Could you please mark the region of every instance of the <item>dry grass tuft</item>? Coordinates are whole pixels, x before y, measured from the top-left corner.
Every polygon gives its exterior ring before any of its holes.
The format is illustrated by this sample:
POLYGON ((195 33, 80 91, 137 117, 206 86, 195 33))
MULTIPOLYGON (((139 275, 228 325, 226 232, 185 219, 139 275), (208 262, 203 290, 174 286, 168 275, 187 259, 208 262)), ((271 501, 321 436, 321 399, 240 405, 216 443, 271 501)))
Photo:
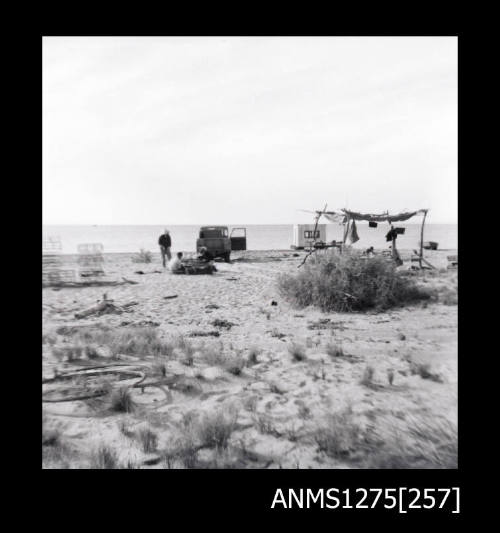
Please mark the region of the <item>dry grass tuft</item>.
POLYGON ((202 353, 202 358, 208 365, 213 366, 223 366, 227 361, 227 356, 224 354, 222 342, 218 344, 220 345, 214 346, 206 347, 202 353))
POLYGON ((410 371, 412 375, 419 375, 423 379, 427 379, 435 382, 442 383, 443 379, 441 375, 437 373, 431 371, 431 367, 430 363, 417 363, 411 360, 410 365, 410 371))
POLYGON ((362 468, 397 469, 421 468, 428 469, 453 469, 458 467, 458 437, 456 424, 441 418, 434 418, 420 417, 411 421, 404 434, 394 434, 390 439, 385 438, 372 452, 368 454, 362 464, 362 468))
MULTIPOLYGON (((140 356, 152 355, 153 356, 172 356, 174 347, 172 343, 162 341, 158 336, 158 331, 153 327, 129 327, 116 329, 105 326, 91 326, 71 329, 61 329, 61 333, 74 338, 77 342, 78 350, 73 349, 74 354, 72 355, 74 358, 81 357, 84 352, 85 346, 105 346, 109 348, 113 356, 121 354, 140 356)), ((68 350, 68 346, 64 349, 68 350)))
POLYGON ((151 453, 156 451, 158 443, 158 438, 157 434, 152 431, 148 428, 144 428, 139 430, 138 435, 139 441, 141 442, 143 453, 151 453))
POLYGON ((297 343, 293 343, 289 345, 288 350, 293 360, 298 362, 303 361, 306 359, 306 352, 305 348, 301 345, 297 343))
POLYGON ((112 390, 109 400, 110 402, 110 409, 115 412, 119 412, 130 413, 135 410, 135 405, 132 399, 131 395, 130 388, 126 386, 123 386, 112 390))
POLYGON ((224 369, 228 372, 236 376, 240 376, 245 366, 245 360, 241 357, 235 357, 227 360, 227 361, 224 365, 224 369))
POLYGON ((258 356, 261 354, 262 350, 257 347, 254 346, 250 347, 248 356, 247 361, 247 366, 252 366, 256 364, 258 364, 258 356))
POLYGON ((119 469, 117 454, 113 449, 106 445, 101 445, 91 454, 90 463, 90 468, 95 469, 119 469))
POLYGON ((196 427, 196 433, 202 446, 214 447, 217 449, 226 449, 228 445, 230 437, 236 426, 237 413, 233 412, 229 413, 223 413, 221 410, 212 414, 205 415, 198 423, 196 427))
POLYGON ((373 383, 374 372, 374 368, 371 365, 367 365, 364 370, 362 378, 361 377, 360 383, 365 386, 371 386, 373 383))
POLYGON ((157 360, 152 364, 151 368, 154 374, 159 375, 163 376, 161 377, 166 377, 167 373, 167 367, 163 360, 157 360))
POLYGON ((338 357, 342 357, 344 356, 344 352, 342 346, 336 343, 330 341, 330 342, 327 343, 325 350, 327 354, 328 355, 333 358, 338 357))
POLYGON ((139 253, 136 255, 132 257, 132 262, 135 263, 151 263, 153 257, 152 252, 148 251, 144 249, 140 249, 139 253))
POLYGON ((362 429, 354 420, 353 413, 351 408, 347 408, 339 412, 332 414, 327 417, 327 425, 316 430, 314 437, 319 450, 334 458, 347 458, 360 447, 364 439, 364 435, 362 429))

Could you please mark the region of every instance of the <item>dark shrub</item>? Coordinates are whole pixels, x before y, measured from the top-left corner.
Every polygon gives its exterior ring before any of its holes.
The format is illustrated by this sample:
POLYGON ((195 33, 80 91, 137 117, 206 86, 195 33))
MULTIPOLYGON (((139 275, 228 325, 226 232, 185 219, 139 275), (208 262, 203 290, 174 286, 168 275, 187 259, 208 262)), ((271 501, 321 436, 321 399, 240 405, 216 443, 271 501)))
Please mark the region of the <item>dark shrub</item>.
POLYGON ((412 277, 397 271, 393 262, 382 256, 365 258, 355 251, 347 251, 342 254, 330 253, 314 256, 295 275, 283 274, 279 279, 279 289, 283 296, 293 304, 299 307, 314 305, 325 311, 350 312, 371 309, 382 310, 395 306, 431 297, 430 293, 418 286, 412 277))

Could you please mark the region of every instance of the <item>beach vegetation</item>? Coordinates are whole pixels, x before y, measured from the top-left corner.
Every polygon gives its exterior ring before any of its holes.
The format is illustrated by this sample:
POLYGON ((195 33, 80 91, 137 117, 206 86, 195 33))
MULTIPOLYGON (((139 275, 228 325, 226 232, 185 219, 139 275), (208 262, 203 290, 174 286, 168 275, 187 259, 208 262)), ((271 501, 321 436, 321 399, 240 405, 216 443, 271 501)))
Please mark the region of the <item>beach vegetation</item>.
POLYGON ((153 256, 152 252, 146 250, 141 248, 140 251, 136 255, 132 257, 132 262, 135 263, 151 263, 152 261, 153 256))
POLYGON ((297 362, 304 361, 306 358, 306 350, 301 344, 293 342, 288 346, 288 350, 293 360, 297 362))
POLYGON ((383 310, 396 306, 432 298, 432 292, 419 286, 415 280, 404 272, 397 271, 395 263, 382 256, 377 256, 367 259, 356 251, 347 251, 341 254, 329 253, 313 256, 296 274, 283 274, 279 277, 278 284, 281 294, 296 307, 315 306, 326 312, 352 312, 370 310, 383 310))

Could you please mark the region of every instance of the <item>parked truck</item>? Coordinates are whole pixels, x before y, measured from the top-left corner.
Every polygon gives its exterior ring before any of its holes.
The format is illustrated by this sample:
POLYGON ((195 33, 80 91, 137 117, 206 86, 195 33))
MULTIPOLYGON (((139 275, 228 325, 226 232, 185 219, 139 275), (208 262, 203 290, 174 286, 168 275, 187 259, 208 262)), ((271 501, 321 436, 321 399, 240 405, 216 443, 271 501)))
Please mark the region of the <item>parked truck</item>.
POLYGON ((196 248, 198 253, 202 247, 205 247, 210 255, 214 258, 220 257, 229 263, 231 251, 235 251, 246 250, 246 228, 233 228, 230 234, 227 226, 205 226, 200 228, 199 233, 199 237, 196 242, 196 248))

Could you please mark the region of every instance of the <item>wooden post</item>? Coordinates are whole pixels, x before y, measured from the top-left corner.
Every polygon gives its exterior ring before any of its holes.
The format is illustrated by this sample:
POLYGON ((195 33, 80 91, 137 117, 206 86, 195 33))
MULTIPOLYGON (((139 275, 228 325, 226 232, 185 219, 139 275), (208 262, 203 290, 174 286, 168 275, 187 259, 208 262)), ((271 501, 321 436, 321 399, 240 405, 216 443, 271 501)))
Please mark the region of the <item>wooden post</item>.
POLYGON ((419 263, 419 267, 422 268, 423 250, 424 227, 428 210, 425 210, 422 222, 421 229, 420 248, 419 263))
POLYGON ((396 238, 393 230, 394 230, 392 223, 391 225, 391 234, 392 252, 392 256, 393 260, 396 260, 397 255, 396 252, 396 238))
POLYGON ((316 239, 316 232, 320 217, 322 213, 326 211, 327 205, 326 203, 323 211, 317 214, 315 225, 313 232, 313 248, 315 247, 316 239))

